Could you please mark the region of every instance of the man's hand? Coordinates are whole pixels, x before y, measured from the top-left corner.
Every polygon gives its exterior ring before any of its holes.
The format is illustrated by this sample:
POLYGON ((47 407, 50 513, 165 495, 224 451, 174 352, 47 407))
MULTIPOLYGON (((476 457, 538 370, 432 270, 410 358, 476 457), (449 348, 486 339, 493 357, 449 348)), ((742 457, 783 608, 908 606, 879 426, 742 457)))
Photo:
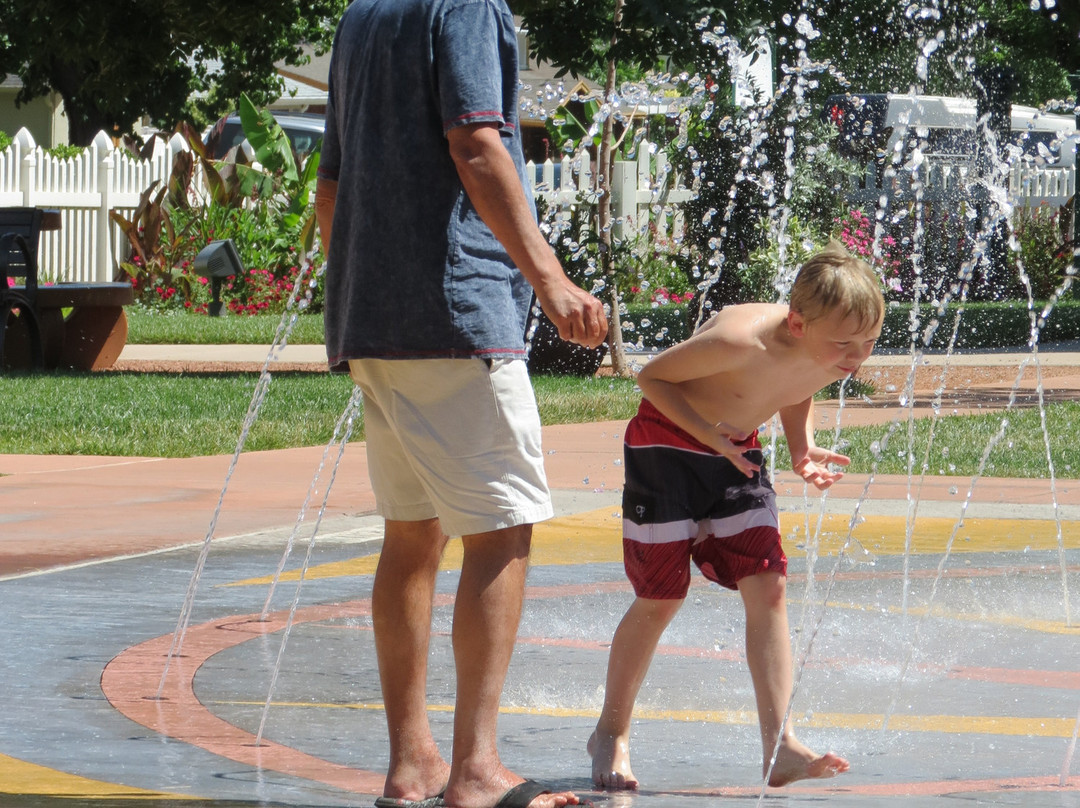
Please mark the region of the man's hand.
POLYGON ((495 124, 481 123, 452 128, 447 134, 451 155, 467 193, 477 211, 535 291, 542 309, 558 330, 560 337, 589 348, 599 347, 607 335, 607 323, 602 303, 570 281, 538 226, 514 164, 495 124))
POLYGON ((793 457, 793 470, 807 482, 813 485, 820 490, 824 490, 843 477, 843 472, 833 471, 829 468, 830 464, 846 466, 851 462, 849 457, 824 449, 815 446, 809 448, 805 456, 798 458, 793 457))
POLYGON ((554 289, 537 289, 537 297, 544 312, 558 330, 560 338, 590 348, 596 348, 605 340, 608 329, 608 323, 601 301, 574 284, 564 276, 554 289))

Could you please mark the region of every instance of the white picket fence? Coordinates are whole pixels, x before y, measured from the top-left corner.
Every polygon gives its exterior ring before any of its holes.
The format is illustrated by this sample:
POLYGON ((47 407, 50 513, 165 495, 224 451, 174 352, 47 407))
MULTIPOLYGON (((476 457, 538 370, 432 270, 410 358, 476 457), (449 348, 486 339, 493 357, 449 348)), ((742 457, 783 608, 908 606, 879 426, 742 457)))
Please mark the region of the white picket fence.
MULTIPOLYGON (((612 175, 611 189, 612 197, 613 237, 625 238, 648 229, 654 235, 664 238, 681 235, 683 228, 681 204, 693 198, 693 191, 682 184, 682 178, 673 173, 670 163, 662 150, 653 151, 651 144, 645 141, 638 144, 636 160, 616 161, 612 175)), ((586 152, 565 156, 557 163, 547 159, 542 165, 530 161, 526 166, 526 174, 536 196, 545 200, 549 207, 568 207, 575 204, 596 204, 594 169, 586 152)))
MULTIPOLYGON (((892 177, 879 181, 877 165, 870 164, 865 167, 862 174, 851 177, 850 201, 879 207, 884 196, 890 203, 897 200, 913 200, 917 192, 924 201, 953 204, 961 200, 977 182, 974 164, 961 162, 927 161, 916 178, 909 172, 899 171, 892 177)), ((1010 168, 1007 180, 1007 197, 1014 207, 1030 208, 1046 205, 1056 208, 1065 206, 1075 194, 1075 170, 1071 168, 1053 168, 1017 163, 1010 168)))
POLYGON ((153 154, 147 161, 134 158, 127 151, 114 147, 112 140, 102 131, 80 155, 65 159, 55 158, 36 145, 27 129, 20 129, 9 148, 0 152, 0 206, 25 206, 59 210, 61 219, 61 229, 42 233, 39 251, 39 272, 42 279, 57 282, 100 282, 113 280, 119 263, 127 255, 127 245, 122 233, 109 217, 110 209, 130 214, 137 206, 140 196, 155 180, 168 181, 176 153, 187 149, 187 143, 177 134, 167 143, 157 140, 153 154))
MULTIPOLYGON (((167 182, 176 154, 189 148, 181 136, 155 141, 153 156, 143 161, 114 146, 111 138, 102 131, 82 154, 61 161, 36 146, 30 133, 22 128, 8 148, 0 152, 0 206, 31 206, 59 210, 62 228, 42 234, 39 257, 41 278, 55 282, 96 282, 113 280, 128 248, 120 229, 108 218, 110 209, 129 215, 137 207, 140 196, 154 181, 167 182)), ((682 233, 681 204, 694 195, 672 171, 663 151, 643 142, 638 145, 636 161, 617 161, 612 180, 613 235, 623 239, 648 229, 655 237, 668 238, 682 233)), ((596 203, 594 168, 584 153, 527 165, 527 175, 536 195, 555 207, 596 203)), ((1075 173, 1070 169, 1032 169, 1017 165, 1009 179, 1010 196, 1017 205, 1064 205, 1075 192, 1075 173)), ((876 205, 882 194, 905 193, 896 183, 879 188, 874 172, 853 179, 852 195, 876 205)), ((967 181, 960 167, 938 166, 925 184, 951 194, 967 181)))
MULTIPOLYGON (((176 154, 189 148, 178 134, 167 142, 156 140, 153 155, 147 160, 136 159, 101 132, 81 155, 61 161, 36 146, 30 133, 22 128, 8 148, 0 152, 0 206, 30 206, 59 210, 62 223, 61 229, 42 233, 39 257, 40 277, 52 282, 96 282, 113 280, 120 262, 126 259, 128 247, 121 231, 109 218, 110 209, 129 215, 137 206, 141 194, 155 181, 167 183, 176 154)), ((660 233, 681 226, 679 217, 670 215, 667 207, 690 198, 688 189, 673 186, 668 164, 662 152, 650 157, 648 144, 643 144, 638 161, 617 164, 613 177, 613 214, 622 229, 652 224, 660 233)), ((594 179, 588 159, 566 157, 557 165, 551 161, 529 165, 529 177, 536 193, 545 197, 549 205, 563 207, 595 200, 594 179)))

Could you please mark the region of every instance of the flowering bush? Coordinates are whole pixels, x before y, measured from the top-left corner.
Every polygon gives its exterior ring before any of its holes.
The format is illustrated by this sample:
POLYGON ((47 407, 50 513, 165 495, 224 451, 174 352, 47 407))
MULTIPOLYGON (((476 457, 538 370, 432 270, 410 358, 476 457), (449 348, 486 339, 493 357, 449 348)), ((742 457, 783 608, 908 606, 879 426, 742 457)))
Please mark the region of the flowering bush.
MULTIPOLYGON (((126 235, 133 257, 120 265, 131 278, 138 302, 152 308, 206 312, 212 297, 212 282, 194 273, 193 264, 200 250, 214 240, 232 239, 245 270, 224 280, 220 287, 221 298, 229 310, 238 314, 281 313, 288 302, 306 252, 313 250, 315 226, 312 198, 319 152, 313 152, 302 165, 297 163, 286 135, 268 112, 258 112, 245 95, 240 104, 245 131, 256 150, 257 165, 247 163, 238 151, 234 162, 212 160, 206 155, 198 132, 188 125, 180 126, 192 149, 177 156, 169 182, 159 190, 156 182, 142 194, 139 205, 130 220, 114 211, 110 216, 126 235), (197 159, 205 179, 205 194, 194 192, 192 186, 197 159)), ((314 295, 303 304, 311 312, 321 308, 320 289, 313 284, 314 295)), ((316 269, 323 259, 317 254, 312 260, 316 269)))
MULTIPOLYGON (((230 276, 224 279, 220 291, 220 297, 229 312, 236 314, 279 314, 285 309, 300 271, 299 265, 292 265, 286 271, 277 273, 258 268, 246 270, 242 276, 230 276)), ((186 311, 196 314, 207 314, 212 297, 211 283, 207 278, 195 274, 189 262, 185 261, 179 269, 167 279, 152 281, 145 275, 137 276, 132 280, 136 295, 140 303, 148 308, 164 311, 186 311)))
MULTIPOLYGON (((232 239, 247 269, 240 276, 228 276, 221 285, 221 299, 229 311, 237 314, 282 313, 290 297, 304 257, 294 245, 301 242, 300 234, 274 220, 267 206, 236 207, 212 204, 201 207, 166 207, 162 199, 147 195, 133 222, 128 223, 128 237, 135 249, 131 260, 121 265, 131 278, 137 303, 156 310, 183 310, 205 315, 212 298, 210 280, 195 273, 193 266, 198 252, 213 240, 232 239)), ((321 301, 316 297, 312 311, 318 310, 321 301)), ((315 256, 316 265, 322 256, 315 256)))
POLYGON ((653 289, 645 288, 638 286, 630 286, 629 292, 634 302, 647 302, 659 306, 691 302, 695 295, 691 292, 680 293, 672 292, 665 287, 660 287, 653 289))
POLYGON ((902 262, 894 255, 898 242, 890 235, 884 235, 880 240, 879 256, 874 254, 874 224, 870 217, 859 209, 853 209, 835 221, 837 229, 834 237, 841 242, 851 254, 862 259, 879 274, 887 291, 897 295, 905 290, 901 277, 902 262))
POLYGON ((1066 239, 1067 228, 1062 221, 1059 210, 1045 204, 1035 208, 1020 208, 1014 215, 1012 236, 1010 240, 1010 258, 1015 288, 1012 295, 1021 299, 1028 297, 1023 278, 1027 278, 1033 300, 1047 300, 1062 285, 1073 259, 1073 243, 1066 239))

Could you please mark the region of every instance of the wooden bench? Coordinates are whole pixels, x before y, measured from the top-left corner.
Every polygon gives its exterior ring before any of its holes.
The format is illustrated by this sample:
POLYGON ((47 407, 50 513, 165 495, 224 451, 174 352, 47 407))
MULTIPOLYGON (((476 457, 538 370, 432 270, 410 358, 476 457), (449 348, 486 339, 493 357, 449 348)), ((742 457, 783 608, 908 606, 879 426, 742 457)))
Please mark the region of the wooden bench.
POLYGON ((0 369, 39 369, 72 368, 80 370, 102 370, 113 366, 127 340, 127 321, 124 307, 134 302, 133 286, 125 282, 39 284, 37 276, 37 250, 41 230, 60 229, 60 213, 32 208, 0 208, 0 280, 0 315, 5 319, 0 325, 0 369), (21 278, 25 282, 10 287, 7 278, 21 278))

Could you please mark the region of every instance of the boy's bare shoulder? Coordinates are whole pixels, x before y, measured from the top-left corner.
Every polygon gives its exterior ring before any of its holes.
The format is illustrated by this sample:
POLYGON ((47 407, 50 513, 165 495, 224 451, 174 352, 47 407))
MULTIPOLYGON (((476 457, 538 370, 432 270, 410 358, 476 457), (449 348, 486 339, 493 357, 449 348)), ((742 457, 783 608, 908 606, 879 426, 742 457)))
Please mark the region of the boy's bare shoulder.
POLYGON ((746 303, 725 307, 699 328, 695 335, 730 344, 749 347, 762 345, 777 326, 786 320, 788 309, 787 305, 768 303, 746 303))

